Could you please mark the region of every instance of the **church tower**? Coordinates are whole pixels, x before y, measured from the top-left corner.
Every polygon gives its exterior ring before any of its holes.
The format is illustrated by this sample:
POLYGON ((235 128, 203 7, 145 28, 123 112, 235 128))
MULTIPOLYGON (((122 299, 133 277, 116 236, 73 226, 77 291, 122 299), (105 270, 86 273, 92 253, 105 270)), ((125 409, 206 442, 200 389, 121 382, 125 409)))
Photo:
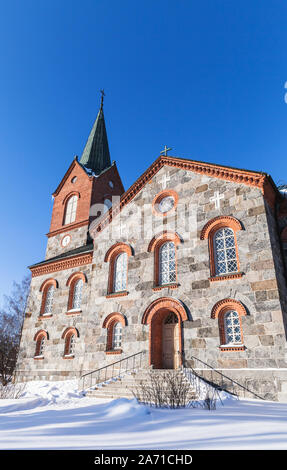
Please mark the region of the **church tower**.
POLYGON ((103 109, 103 93, 100 108, 80 159, 76 156, 57 188, 53 194, 54 202, 48 239, 46 255, 46 260, 56 257, 75 250, 84 250, 91 242, 88 231, 90 223, 101 216, 112 206, 112 199, 116 196, 121 196, 124 192, 124 188, 116 166, 115 160, 111 162, 103 109))

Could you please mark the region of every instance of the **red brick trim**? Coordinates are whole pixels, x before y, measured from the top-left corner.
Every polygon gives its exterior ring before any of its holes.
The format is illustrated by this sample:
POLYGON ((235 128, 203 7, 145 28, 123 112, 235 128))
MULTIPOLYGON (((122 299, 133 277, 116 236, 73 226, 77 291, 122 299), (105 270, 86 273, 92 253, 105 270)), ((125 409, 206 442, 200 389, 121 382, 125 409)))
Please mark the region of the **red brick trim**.
POLYGON ((103 323, 103 328, 107 328, 107 336, 106 353, 109 354, 120 354, 122 351, 122 349, 113 349, 113 332, 115 324, 119 322, 121 323, 123 327, 125 327, 127 323, 126 319, 122 314, 117 312, 113 312, 106 317, 103 323))
POLYGON ((89 219, 84 220, 79 222, 74 222, 70 224, 67 224, 58 229, 48 233, 45 235, 49 238, 51 237, 67 231, 70 231, 75 229, 86 225, 88 226, 89 224, 89 219))
POLYGON ((210 281, 217 281, 238 278, 242 277, 243 273, 239 273, 240 267, 237 239, 236 233, 238 230, 242 230, 242 226, 240 222, 235 218, 231 216, 219 216, 212 219, 206 224, 202 230, 200 238, 203 240, 208 238, 209 251, 210 259, 210 281), (215 256, 215 252, 213 239, 216 232, 220 229, 227 227, 233 229, 234 235, 235 246, 237 265, 237 272, 224 275, 220 276, 217 276, 216 271, 215 256))
POLYGON ((32 340, 37 341, 40 335, 41 337, 43 336, 47 339, 49 339, 49 335, 48 332, 42 329, 43 330, 39 330, 34 336, 34 339, 32 340))
POLYGON ((270 177, 266 174, 255 172, 230 168, 218 165, 188 160, 167 156, 160 156, 125 193, 121 197, 120 203, 112 207, 103 218, 100 222, 92 224, 90 228, 91 237, 95 238, 114 218, 142 189, 164 165, 206 175, 224 180, 259 188, 270 206, 274 208, 274 204, 276 197, 276 191, 271 184, 270 177))
POLYGON ((87 281, 86 275, 83 272, 79 271, 80 272, 76 272, 70 275, 66 283, 66 286, 71 286, 76 280, 81 279, 82 279, 85 284, 87 281))
POLYGON ((159 291, 165 288, 175 289, 179 287, 181 285, 178 283, 174 283, 170 284, 166 284, 158 286, 155 286, 151 289, 154 291, 159 291))
POLYGON ((62 202, 62 205, 66 205, 66 204, 70 198, 71 197, 75 195, 80 199, 81 196, 79 192, 77 191, 72 191, 66 195, 62 202))
MULTIPOLYGON (((156 235, 150 242, 148 248, 148 252, 154 252, 154 288, 162 287, 166 287, 166 285, 159 285, 159 255, 161 246, 165 243, 169 241, 173 242, 175 244, 175 248, 182 241, 179 236, 176 232, 165 231, 160 234, 156 235)), ((175 254, 176 276, 177 280, 177 254, 175 249, 175 254)), ((178 285, 177 282, 173 283, 178 285)))
POLYGON ((181 302, 175 299, 166 297, 161 298, 157 299, 150 304, 145 311, 142 318, 142 324, 150 324, 153 317, 159 309, 166 309, 170 311, 175 313, 178 317, 180 321, 184 321, 189 320, 185 309, 181 302))
POLYGON ((58 288, 58 284, 57 280, 56 280, 53 278, 48 278, 50 279, 46 279, 41 285, 39 291, 41 292, 49 286, 52 285, 56 288, 58 288))
MULTIPOLYGON (((114 292, 114 284, 115 264, 117 257, 122 253, 127 253, 128 257, 132 256, 133 254, 131 246, 125 243, 119 242, 110 247, 105 256, 104 261, 110 263, 109 270, 108 284, 107 299, 111 296, 118 296, 129 295, 127 290, 119 292, 114 292)), ((128 280, 128 263, 127 265, 127 282, 128 280)))
POLYGON ((178 195, 176 191, 170 189, 168 190, 164 190, 158 193, 155 197, 152 202, 152 213, 157 216, 165 216, 175 210, 177 206, 178 202, 178 195), (174 199, 174 206, 168 211, 164 213, 162 213, 158 210, 156 206, 161 202, 161 200, 168 196, 172 196, 174 199))
POLYGON ((61 339, 65 339, 66 338, 68 334, 75 334, 79 339, 79 332, 77 328, 73 327, 67 327, 62 334, 61 339))
POLYGON ((106 298, 110 298, 121 297, 126 296, 130 293, 127 291, 123 291, 119 292, 111 292, 111 293, 106 295, 106 298))
POLYGON ((210 277, 209 276, 209 280, 210 282, 221 281, 232 279, 239 279, 243 277, 244 275, 244 273, 243 272, 240 272, 236 273, 232 273, 218 276, 210 277))
POLYGON ((241 321, 241 317, 247 315, 247 311, 241 302, 233 299, 228 298, 220 301, 215 304, 212 310, 211 314, 211 318, 215 319, 218 318, 219 331, 220 339, 220 349, 223 351, 232 351, 245 350, 244 346, 225 345, 225 334, 224 317, 225 313, 230 310, 234 310, 238 313, 240 325, 241 337, 241 343, 243 343, 243 334, 241 321))
POLYGON ((54 286, 55 290, 58 286, 58 282, 55 279, 51 278, 47 279, 42 283, 42 284, 40 288, 40 292, 42 292, 42 299, 41 303, 39 319, 50 318, 52 317, 52 314, 46 315, 44 315, 45 308, 47 295, 48 290, 50 286, 54 286))
POLYGON ((93 256, 93 252, 89 252, 59 260, 38 266, 32 267, 30 269, 32 273, 32 277, 34 277, 55 272, 73 268, 93 263, 92 262, 93 256))
POLYGON ((231 216, 219 216, 214 218, 207 222, 207 223, 202 230, 200 236, 201 240, 207 239, 210 235, 212 232, 214 235, 214 232, 221 228, 228 227, 229 227, 235 231, 233 232, 239 231, 237 230, 242 230, 242 226, 240 222, 235 217, 231 216))
POLYGON ((88 175, 81 165, 79 163, 77 160, 77 158, 75 158, 68 169, 57 188, 52 195, 55 197, 56 196, 57 196, 67 180, 72 172, 75 166, 79 167, 86 177, 88 179, 92 179, 92 177, 88 175))

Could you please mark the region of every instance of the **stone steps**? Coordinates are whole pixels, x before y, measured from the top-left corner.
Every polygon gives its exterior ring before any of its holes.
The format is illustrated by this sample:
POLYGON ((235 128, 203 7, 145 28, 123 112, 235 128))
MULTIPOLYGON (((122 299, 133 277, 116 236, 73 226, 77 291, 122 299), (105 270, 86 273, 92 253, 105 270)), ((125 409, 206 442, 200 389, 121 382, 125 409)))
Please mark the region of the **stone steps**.
MULTIPOLYGON (((107 398, 111 399, 120 398, 134 398, 133 391, 139 388, 142 382, 149 383, 151 375, 153 375, 160 380, 164 374, 169 373, 173 373, 175 374, 179 372, 178 370, 154 369, 142 369, 136 372, 128 373, 119 379, 108 382, 99 386, 96 386, 89 389, 85 393, 87 397, 100 398, 107 398)), ((196 399, 196 395, 193 389, 189 394, 190 400, 196 399)), ((163 385, 168 393, 167 385, 163 385)), ((184 375, 184 381, 188 381, 187 380, 184 375)))

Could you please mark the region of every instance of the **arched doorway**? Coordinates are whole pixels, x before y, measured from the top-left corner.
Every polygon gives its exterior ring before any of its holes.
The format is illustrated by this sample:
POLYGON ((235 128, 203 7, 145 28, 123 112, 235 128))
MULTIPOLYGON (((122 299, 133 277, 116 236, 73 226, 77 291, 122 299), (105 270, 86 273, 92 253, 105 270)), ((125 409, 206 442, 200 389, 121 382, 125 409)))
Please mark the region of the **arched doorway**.
POLYGON ((146 310, 143 316, 142 323, 150 325, 149 334, 149 363, 156 369, 176 369, 182 364, 182 321, 187 320, 187 314, 182 304, 178 300, 169 298, 162 298, 153 302, 146 310))

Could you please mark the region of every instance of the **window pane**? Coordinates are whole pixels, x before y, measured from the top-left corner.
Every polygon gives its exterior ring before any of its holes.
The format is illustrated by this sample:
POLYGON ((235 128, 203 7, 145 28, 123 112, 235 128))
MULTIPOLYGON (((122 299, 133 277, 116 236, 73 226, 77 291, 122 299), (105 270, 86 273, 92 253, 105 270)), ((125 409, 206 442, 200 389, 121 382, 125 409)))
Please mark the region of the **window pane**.
POLYGON ((69 344, 69 349, 68 354, 74 354, 75 346, 75 336, 73 333, 70 337, 69 344))
POLYGON ((127 286, 127 259, 128 261, 127 253, 121 253, 116 259, 114 269, 114 292, 118 292, 126 290, 127 286))
POLYGON ((242 341, 241 334, 240 322, 238 313, 235 311, 229 311, 225 314, 224 318, 225 330, 226 344, 241 344, 242 341))
POLYGON ((165 242, 161 247, 159 251, 159 283, 160 285, 172 283, 176 282, 176 271, 175 250, 175 246, 173 242, 165 242))
POLYGON ((84 280, 80 279, 75 283, 73 294, 73 298, 72 307, 74 309, 80 309, 81 305, 82 295, 83 281, 84 280))
POLYGON ((50 314, 52 311, 53 302, 54 292, 54 286, 50 286, 47 291, 46 297, 45 306, 43 314, 50 314))
POLYGON ((77 203, 78 199, 76 195, 73 195, 68 201, 66 206, 65 221, 64 223, 67 224, 74 222, 76 218, 77 203))
POLYGON ((121 347, 122 341, 122 324, 119 322, 118 322, 114 325, 113 330, 113 340, 112 345, 113 349, 117 349, 121 347))
POLYGON ((226 274, 231 273, 237 272, 238 268, 236 252, 234 234, 232 230, 228 228, 222 228, 215 233, 214 240, 215 264, 216 275, 226 274))

